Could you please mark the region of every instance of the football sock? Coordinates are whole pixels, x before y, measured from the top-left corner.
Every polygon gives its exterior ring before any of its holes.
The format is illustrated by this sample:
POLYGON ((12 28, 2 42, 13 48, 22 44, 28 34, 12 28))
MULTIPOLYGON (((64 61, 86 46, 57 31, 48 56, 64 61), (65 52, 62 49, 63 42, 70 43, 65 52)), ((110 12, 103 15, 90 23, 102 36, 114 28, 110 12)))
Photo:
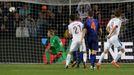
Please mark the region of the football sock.
POLYGON ((87 53, 83 53, 83 60, 86 64, 87 57, 87 53))
POLYGON ((67 54, 66 62, 66 66, 68 66, 70 62, 71 56, 71 54, 67 54))
POLYGON ((115 58, 115 62, 117 62, 120 57, 121 57, 122 53, 120 50, 119 52, 115 58))
POLYGON ((99 59, 98 63, 100 63, 100 65, 103 59, 105 54, 103 53, 102 53, 99 59))
POLYGON ((78 64, 80 64, 83 58, 83 52, 79 52, 78 57, 79 55, 78 60, 78 64))
POLYGON ((80 61, 82 61, 83 57, 83 52, 80 52, 79 59, 80 57, 80 61))
POLYGON ((77 51, 74 51, 73 54, 73 61, 76 61, 77 59, 77 51))
POLYGON ((90 57, 90 61, 92 66, 94 67, 95 65, 96 59, 96 55, 95 54, 91 54, 90 57))

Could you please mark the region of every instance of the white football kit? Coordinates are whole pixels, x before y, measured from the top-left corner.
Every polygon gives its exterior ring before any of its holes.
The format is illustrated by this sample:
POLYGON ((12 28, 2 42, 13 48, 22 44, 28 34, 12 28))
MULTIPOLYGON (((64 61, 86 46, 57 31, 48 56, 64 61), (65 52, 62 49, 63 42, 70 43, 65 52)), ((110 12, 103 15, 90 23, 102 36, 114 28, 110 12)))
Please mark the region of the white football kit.
POLYGON ((82 45, 80 41, 81 41, 82 30, 84 26, 80 21, 75 21, 71 23, 70 23, 68 27, 69 32, 72 36, 72 42, 70 48, 70 52, 73 51, 78 50, 79 47, 80 49, 80 51, 86 51, 85 41, 83 38, 82 43, 82 45))
POLYGON ((110 47, 113 45, 117 48, 123 48, 123 46, 118 37, 119 34, 122 21, 118 18, 113 18, 109 21, 108 25, 110 28, 110 32, 111 32, 113 27, 117 26, 116 30, 112 33, 112 35, 108 40, 107 38, 107 42, 105 48, 106 49, 112 48, 110 47))

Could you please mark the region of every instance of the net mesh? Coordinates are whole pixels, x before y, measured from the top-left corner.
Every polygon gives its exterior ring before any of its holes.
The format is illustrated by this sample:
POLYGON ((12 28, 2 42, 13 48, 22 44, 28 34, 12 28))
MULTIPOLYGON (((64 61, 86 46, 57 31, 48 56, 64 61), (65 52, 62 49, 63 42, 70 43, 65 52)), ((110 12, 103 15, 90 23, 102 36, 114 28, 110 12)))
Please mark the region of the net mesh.
MULTIPOLYGON (((134 1, 132 0, 81 0, 5 0, 0 0, 0 51, 0 62, 3 63, 43 63, 44 47, 45 45, 41 42, 42 38, 47 37, 47 31, 50 27, 57 30, 57 35, 61 38, 65 38, 64 34, 67 27, 69 23, 69 15, 72 14, 78 14, 81 16, 80 9, 79 11, 78 9, 80 1, 85 7, 85 3, 88 4, 88 8, 84 8, 86 11, 81 11, 82 12, 87 13, 87 9, 88 10, 92 9, 94 13, 94 18, 98 20, 100 24, 103 31, 99 45, 100 45, 100 49, 97 53, 97 57, 98 59, 103 50, 105 45, 106 40, 105 37, 107 34, 105 29, 108 22, 113 16, 113 11, 118 8, 119 8, 123 11, 122 18, 123 23, 122 28, 120 34, 120 39, 123 43, 125 46, 126 52, 119 61, 119 62, 126 63, 133 63, 134 61, 134 48, 133 44, 134 38, 134 14, 133 16, 134 10, 134 1), (9 10, 10 7, 15 7, 15 12, 14 9, 9 10), (46 6, 46 9, 45 7, 41 6, 46 6)), ((112 58, 114 58, 117 53, 115 48, 113 46, 109 53, 105 58, 106 60, 103 62, 107 63, 111 62, 112 58)), ((68 44, 68 42, 66 42, 65 46, 65 50, 67 48, 68 44)))

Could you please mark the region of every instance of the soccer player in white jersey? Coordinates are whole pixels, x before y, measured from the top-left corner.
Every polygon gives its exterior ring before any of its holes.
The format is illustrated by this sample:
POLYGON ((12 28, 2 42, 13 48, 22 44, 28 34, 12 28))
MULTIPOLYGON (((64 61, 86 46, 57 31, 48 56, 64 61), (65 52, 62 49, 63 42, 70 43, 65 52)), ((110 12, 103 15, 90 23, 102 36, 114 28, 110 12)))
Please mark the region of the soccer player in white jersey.
POLYGON ((104 51, 101 55, 101 57, 100 57, 98 62, 97 65, 97 69, 99 70, 100 69, 100 65, 106 53, 107 55, 108 51, 111 47, 113 45, 118 48, 119 51, 117 55, 113 61, 111 63, 117 68, 121 67, 119 65, 118 63, 117 65, 117 62, 118 60, 125 51, 125 50, 122 45, 121 42, 120 42, 118 37, 120 30, 122 22, 120 19, 121 13, 121 12, 118 8, 117 11, 116 9, 114 13, 115 17, 116 18, 112 18, 109 22, 106 28, 106 29, 109 34, 107 37, 107 41, 106 45, 104 49, 104 51))
POLYGON ((85 42, 84 38, 82 44, 80 39, 82 34, 82 30, 84 26, 82 23, 83 22, 78 21, 79 19, 80 18, 76 15, 71 15, 70 18, 70 23, 68 27, 69 34, 73 35, 72 36, 72 41, 69 51, 67 55, 65 68, 67 69, 70 62, 72 52, 76 50, 78 50, 79 47, 81 52, 82 51, 83 52, 83 56, 84 68, 86 68, 86 62, 87 58, 86 49, 85 42))

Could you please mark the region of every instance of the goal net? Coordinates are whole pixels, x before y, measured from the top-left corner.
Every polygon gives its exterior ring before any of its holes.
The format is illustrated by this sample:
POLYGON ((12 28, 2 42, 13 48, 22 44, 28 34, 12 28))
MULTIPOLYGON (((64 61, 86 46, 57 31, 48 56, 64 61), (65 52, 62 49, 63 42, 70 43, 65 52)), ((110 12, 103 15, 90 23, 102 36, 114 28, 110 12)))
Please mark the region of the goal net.
MULTIPOLYGON (((0 0, 0 63, 43 63, 44 49, 45 45, 43 41, 44 38, 47 38, 47 30, 50 28, 56 30, 56 34, 62 39, 66 40, 66 43, 64 40, 65 46, 64 45, 66 51, 67 50, 68 44, 68 39, 66 39, 64 34, 68 26, 69 22, 69 15, 72 14, 76 14, 80 15, 82 20, 84 21, 84 19, 87 15, 87 11, 92 10, 94 13, 94 18, 98 20, 103 31, 99 44, 99 49, 97 53, 97 60, 99 57, 103 50, 106 43, 106 41, 105 37, 107 34, 106 30, 106 26, 109 20, 114 17, 113 13, 115 9, 116 9, 120 8, 123 14, 122 14, 121 18, 123 22, 119 37, 120 37, 120 39, 124 45, 126 52, 122 56, 119 62, 124 63, 134 63, 134 11, 134 0, 0 0)), ((102 62, 108 63, 112 61, 112 60, 116 55, 118 50, 116 48, 112 47, 109 52, 109 54, 105 56, 105 60, 102 62)))

